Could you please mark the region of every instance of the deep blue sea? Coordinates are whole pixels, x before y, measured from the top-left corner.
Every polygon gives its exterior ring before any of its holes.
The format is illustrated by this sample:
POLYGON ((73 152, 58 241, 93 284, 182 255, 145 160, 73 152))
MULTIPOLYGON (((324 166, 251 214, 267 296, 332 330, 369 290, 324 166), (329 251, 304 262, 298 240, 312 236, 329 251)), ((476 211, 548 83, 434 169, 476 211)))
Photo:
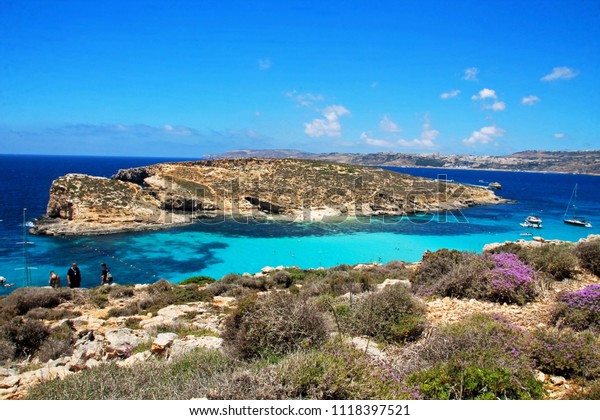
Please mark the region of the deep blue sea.
MULTIPOLYGON (((65 281, 67 268, 74 260, 82 268, 83 288, 100 284, 100 262, 106 262, 118 283, 142 283, 164 278, 176 282, 195 275, 208 275, 218 278, 228 273, 257 272, 264 266, 295 265, 305 268, 327 267, 345 263, 399 260, 418 261, 425 250, 434 250, 446 247, 480 252, 485 243, 532 238, 521 234, 528 232, 550 239, 577 240, 590 234, 600 234, 600 177, 582 175, 417 168, 390 168, 397 171, 433 178, 444 175, 451 180, 478 185, 500 182, 503 188, 498 194, 517 203, 472 208, 435 218, 428 217, 375 219, 333 224, 321 223, 302 224, 258 223, 241 224, 232 220, 219 223, 200 222, 168 230, 73 238, 29 236, 33 244, 28 248, 33 284, 46 286, 50 270, 55 270, 65 281), (565 225, 562 219, 575 184, 578 184, 577 212, 588 217, 594 228, 583 228, 565 225), (543 218, 543 228, 526 230, 519 225, 532 212, 543 218)), ((19 287, 25 285, 23 266, 22 228, 23 208, 27 208, 27 220, 44 215, 52 180, 67 173, 82 173, 101 176, 110 176, 122 169, 177 159, 110 157, 15 156, 0 155, 0 274, 19 287)), ((0 295, 10 290, 0 288, 0 295)))

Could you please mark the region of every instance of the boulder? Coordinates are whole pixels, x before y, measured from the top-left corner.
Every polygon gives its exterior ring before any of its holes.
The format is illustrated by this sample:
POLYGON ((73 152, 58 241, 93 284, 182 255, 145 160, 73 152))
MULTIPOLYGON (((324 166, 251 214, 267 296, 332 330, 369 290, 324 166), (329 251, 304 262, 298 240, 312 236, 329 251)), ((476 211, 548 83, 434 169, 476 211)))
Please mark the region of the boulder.
POLYGON ((171 305, 161 309, 157 313, 157 315, 169 319, 174 320, 185 315, 185 314, 194 310, 193 308, 188 305, 171 305))
POLYGON ((566 379, 564 377, 560 376, 550 376, 550 382, 554 385, 562 385, 566 383, 566 379))
POLYGON ((149 338, 146 332, 134 331, 128 328, 109 329, 106 333, 107 350, 109 354, 109 357, 121 356, 126 355, 144 339, 149 338))
POLYGON ((183 354, 198 348, 220 349, 222 346, 222 339, 218 337, 210 336, 199 337, 189 336, 182 339, 175 340, 172 344, 168 352, 168 358, 175 358, 183 354))
POLYGON ((275 268, 268 266, 266 266, 262 268, 261 271, 263 274, 267 274, 275 270, 275 268))
POLYGON ((21 375, 14 375, 4 378, 0 383, 0 389, 5 389, 15 387, 19 385, 21 379, 21 375))
POLYGON ((117 365, 121 367, 127 367, 129 368, 134 366, 137 364, 142 363, 148 360, 152 355, 150 351, 146 349, 146 351, 135 354, 123 360, 118 360, 117 365))
POLYGON ((155 354, 164 354, 165 352, 172 344, 177 337, 177 334, 173 333, 160 333, 157 337, 153 342, 151 348, 151 352, 155 354))
POLYGON ((69 363, 65 366, 68 366, 70 370, 78 371, 86 368, 86 363, 89 359, 100 360, 104 355, 104 348, 103 344, 104 336, 96 332, 91 331, 87 331, 78 339, 74 346, 74 351, 69 363))

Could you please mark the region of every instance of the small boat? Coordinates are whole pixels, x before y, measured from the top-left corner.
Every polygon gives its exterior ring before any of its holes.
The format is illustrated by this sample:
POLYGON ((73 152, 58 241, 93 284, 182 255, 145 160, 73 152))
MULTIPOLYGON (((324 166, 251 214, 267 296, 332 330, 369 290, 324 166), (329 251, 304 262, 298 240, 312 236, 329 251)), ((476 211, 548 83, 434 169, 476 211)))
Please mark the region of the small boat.
POLYGON ((577 216, 576 213, 576 204, 578 183, 575 186, 568 205, 563 218, 563 222, 570 225, 574 226, 590 228, 592 227, 592 224, 585 219, 585 217, 577 216), (572 207, 574 215, 568 218, 568 212, 572 207))
POLYGON ((492 190, 500 190, 502 187, 500 183, 496 182, 493 182, 488 184, 488 188, 492 190))
POLYGON ((530 215, 525 220, 525 221, 520 224, 522 227, 541 228, 542 228, 542 219, 536 216, 530 215))

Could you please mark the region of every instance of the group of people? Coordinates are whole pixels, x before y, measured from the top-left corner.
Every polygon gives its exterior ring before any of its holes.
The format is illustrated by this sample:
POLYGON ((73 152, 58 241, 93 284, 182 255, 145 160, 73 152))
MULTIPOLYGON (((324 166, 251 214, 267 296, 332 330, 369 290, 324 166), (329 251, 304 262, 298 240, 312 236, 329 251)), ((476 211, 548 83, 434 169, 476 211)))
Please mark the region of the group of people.
MULTIPOLYGON (((82 280, 81 272, 79 268, 75 262, 74 262, 68 270, 67 275, 67 279, 69 288, 79 288, 81 284, 81 278, 82 280)), ((102 262, 101 265, 102 274, 101 272, 101 285, 106 285, 112 283, 113 279, 112 275, 107 267, 106 263, 102 262)), ((60 280, 60 276, 53 271, 50 271, 49 285, 54 288, 59 288, 61 284, 60 280)))

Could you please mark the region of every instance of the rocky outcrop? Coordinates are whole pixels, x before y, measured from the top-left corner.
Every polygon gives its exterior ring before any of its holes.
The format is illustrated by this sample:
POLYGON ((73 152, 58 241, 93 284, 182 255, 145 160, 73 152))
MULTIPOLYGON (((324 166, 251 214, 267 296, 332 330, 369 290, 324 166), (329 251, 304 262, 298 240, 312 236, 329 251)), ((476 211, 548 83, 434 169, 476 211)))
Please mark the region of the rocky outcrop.
POLYGON ((408 215, 416 213, 430 213, 479 205, 505 202, 488 189, 415 177, 382 169, 317 161, 284 159, 226 159, 213 161, 166 163, 120 171, 111 179, 74 174, 67 175, 56 180, 52 184, 46 216, 37 222, 32 233, 47 234, 90 234, 166 227, 189 222, 195 218, 212 217, 237 217, 254 218, 277 217, 292 221, 330 220, 351 217, 381 215, 408 215))

